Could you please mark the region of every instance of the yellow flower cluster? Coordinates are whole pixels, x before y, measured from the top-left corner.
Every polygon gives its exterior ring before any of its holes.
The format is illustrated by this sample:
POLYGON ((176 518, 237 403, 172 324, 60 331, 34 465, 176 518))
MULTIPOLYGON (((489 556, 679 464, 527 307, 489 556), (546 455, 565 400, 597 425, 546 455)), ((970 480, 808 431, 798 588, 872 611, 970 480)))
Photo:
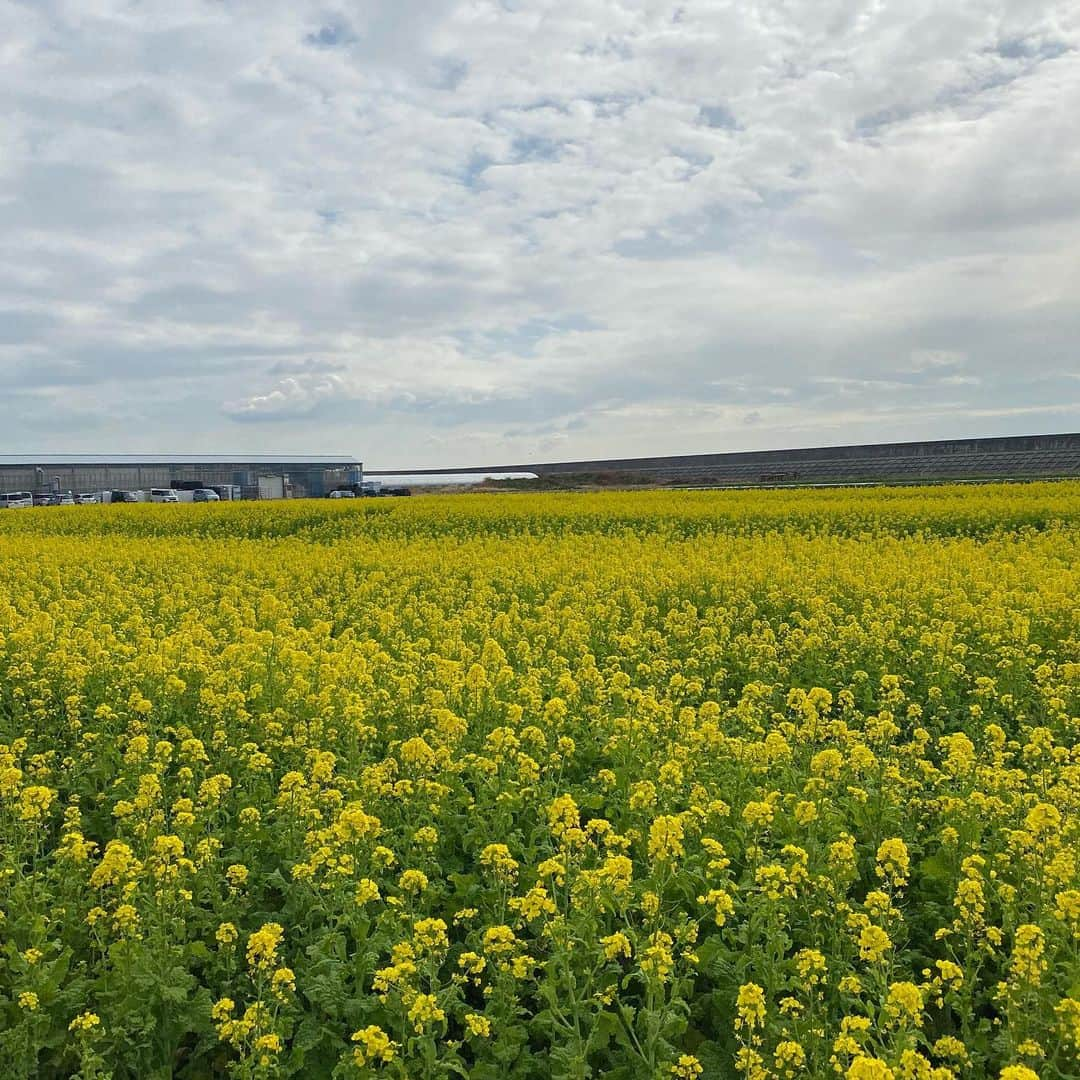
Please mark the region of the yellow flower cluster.
POLYGON ((204 506, 67 508, 0 514, 0 1014, 0 1070, 12 1075, 305 1077, 534 1076, 540 1060, 562 1075, 949 1080, 1080 1076, 1080 623, 1080 482, 893 490, 548 494, 204 506))

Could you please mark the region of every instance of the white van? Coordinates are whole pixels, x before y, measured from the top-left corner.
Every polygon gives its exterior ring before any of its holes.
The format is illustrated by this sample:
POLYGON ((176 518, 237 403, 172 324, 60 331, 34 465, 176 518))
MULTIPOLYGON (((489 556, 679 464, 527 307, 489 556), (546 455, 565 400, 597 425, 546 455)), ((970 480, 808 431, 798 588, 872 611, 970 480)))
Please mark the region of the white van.
POLYGON ((0 509, 5 508, 29 508, 33 506, 33 496, 31 492, 10 492, 0 494, 0 509))
POLYGON ((178 503, 180 500, 174 489, 151 488, 150 491, 150 502, 155 503, 178 503))

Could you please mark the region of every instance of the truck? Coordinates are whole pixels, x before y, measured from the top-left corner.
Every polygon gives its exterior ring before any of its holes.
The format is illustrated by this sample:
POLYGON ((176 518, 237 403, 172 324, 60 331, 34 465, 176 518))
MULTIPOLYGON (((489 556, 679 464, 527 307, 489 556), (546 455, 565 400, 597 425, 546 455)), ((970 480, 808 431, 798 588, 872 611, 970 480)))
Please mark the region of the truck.
POLYGON ((258 499, 263 500, 279 500, 286 498, 286 477, 282 475, 266 475, 258 477, 258 499))

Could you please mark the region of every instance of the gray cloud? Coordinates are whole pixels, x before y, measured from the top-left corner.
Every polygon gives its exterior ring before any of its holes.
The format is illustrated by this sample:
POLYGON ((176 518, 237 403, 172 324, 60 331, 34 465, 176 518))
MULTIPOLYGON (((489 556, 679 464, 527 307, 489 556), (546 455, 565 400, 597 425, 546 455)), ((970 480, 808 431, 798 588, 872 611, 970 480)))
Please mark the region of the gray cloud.
POLYGON ((0 230, 0 370, 11 405, 2 440, 10 450, 184 448, 193 440, 234 450, 263 448, 352 450, 372 463, 438 463, 543 452, 588 456, 1080 428, 1075 342, 1080 334, 1080 146, 1080 14, 1069 0, 977 0, 961 5, 833 0, 720 7, 702 0, 639 6, 592 0, 557 9, 536 1, 326 4, 318 0, 151 0, 136 7, 118 0, 8 2, 0 54, 0 230))

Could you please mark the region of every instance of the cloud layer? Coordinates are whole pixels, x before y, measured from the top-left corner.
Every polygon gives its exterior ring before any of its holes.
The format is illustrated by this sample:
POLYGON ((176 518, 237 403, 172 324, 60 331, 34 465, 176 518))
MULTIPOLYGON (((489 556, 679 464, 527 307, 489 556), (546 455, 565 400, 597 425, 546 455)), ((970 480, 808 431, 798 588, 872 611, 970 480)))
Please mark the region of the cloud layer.
POLYGON ((289 0, 0 0, 6 32, 0 42, 0 230, 0 371, 7 398, 2 450, 276 450, 353 452, 374 466, 464 464, 505 458, 599 456, 1080 429, 1080 9, 1070 0, 972 0, 952 7, 924 0, 780 0, 751 4, 503 0, 324 3, 289 0))

